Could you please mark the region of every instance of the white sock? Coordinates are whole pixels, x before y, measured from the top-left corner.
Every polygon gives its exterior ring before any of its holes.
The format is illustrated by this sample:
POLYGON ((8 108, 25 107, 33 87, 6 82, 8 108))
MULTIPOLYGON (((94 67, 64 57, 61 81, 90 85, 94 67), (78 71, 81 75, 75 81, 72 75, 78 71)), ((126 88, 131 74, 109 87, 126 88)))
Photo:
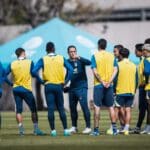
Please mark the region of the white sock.
POLYGON ((124 128, 124 130, 129 130, 129 124, 126 124, 124 128))
POLYGON ((21 123, 18 124, 19 128, 20 127, 24 125, 21 123))
POLYGON ((55 128, 54 130, 50 131, 52 132, 56 132, 55 128))
POLYGON ((74 126, 71 127, 75 130, 77 128, 74 126))

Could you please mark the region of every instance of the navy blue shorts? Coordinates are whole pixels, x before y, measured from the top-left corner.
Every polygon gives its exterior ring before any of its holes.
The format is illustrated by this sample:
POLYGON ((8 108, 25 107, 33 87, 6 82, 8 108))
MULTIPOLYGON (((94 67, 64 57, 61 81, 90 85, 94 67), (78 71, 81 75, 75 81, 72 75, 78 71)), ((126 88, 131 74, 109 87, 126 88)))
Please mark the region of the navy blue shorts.
POLYGON ((108 88, 103 87, 102 85, 97 85, 99 86, 95 86, 94 89, 94 104, 99 107, 103 105, 107 107, 112 107, 114 103, 113 91, 113 87, 112 86, 108 88))
POLYGON ((50 84, 46 84, 45 87, 45 95, 48 108, 48 112, 50 110, 54 110, 56 108, 59 110, 64 110, 64 101, 63 92, 63 88, 61 84, 54 84, 48 83, 50 84))
POLYGON ((116 100, 118 104, 122 107, 131 107, 133 103, 134 96, 121 96, 117 95, 116 100))
POLYGON ((146 91, 146 97, 148 105, 150 105, 150 90, 146 91))
POLYGON ((17 91, 13 90, 13 93, 16 104, 16 113, 22 113, 23 109, 23 100, 24 100, 30 109, 30 110, 32 113, 36 113, 37 112, 35 100, 33 95, 32 92, 27 90, 27 92, 17 91))

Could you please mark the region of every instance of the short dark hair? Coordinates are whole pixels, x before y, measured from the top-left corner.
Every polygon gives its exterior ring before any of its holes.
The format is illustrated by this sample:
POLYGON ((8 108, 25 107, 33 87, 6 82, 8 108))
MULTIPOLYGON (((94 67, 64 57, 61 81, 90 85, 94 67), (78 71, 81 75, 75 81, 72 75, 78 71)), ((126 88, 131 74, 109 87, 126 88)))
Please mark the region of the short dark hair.
POLYGON ((138 51, 142 52, 142 51, 144 44, 140 43, 139 43, 135 45, 135 49, 138 51))
POLYGON ((67 49, 68 54, 70 49, 71 48, 75 48, 76 50, 76 46, 72 45, 69 45, 67 49))
POLYGON ((146 38, 148 39, 145 39, 144 44, 150 44, 150 38, 146 38))
POLYGON ((119 50, 119 51, 124 48, 123 45, 119 44, 120 45, 116 45, 113 47, 119 50))
POLYGON ((55 46, 53 42, 48 42, 46 45, 46 51, 47 53, 54 52, 55 52, 55 46))
POLYGON ((99 39, 98 42, 98 48, 101 49, 106 49, 107 44, 107 40, 103 39, 99 39))
POLYGON ((123 48, 123 49, 119 51, 119 54, 124 58, 128 58, 130 53, 130 52, 127 48, 123 48))
POLYGON ((16 56, 18 57, 23 53, 21 52, 25 52, 26 51, 22 48, 17 48, 15 51, 16 56))

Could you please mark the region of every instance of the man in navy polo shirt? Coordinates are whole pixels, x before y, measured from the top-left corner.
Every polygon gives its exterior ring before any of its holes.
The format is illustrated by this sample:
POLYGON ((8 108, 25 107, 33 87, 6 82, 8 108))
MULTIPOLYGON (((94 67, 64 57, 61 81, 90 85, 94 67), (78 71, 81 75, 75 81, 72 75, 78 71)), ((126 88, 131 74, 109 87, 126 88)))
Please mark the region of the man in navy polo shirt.
POLYGON ((69 92, 69 104, 71 113, 72 127, 70 128, 70 132, 75 133, 77 132, 77 118, 78 120, 77 106, 78 102, 80 103, 84 116, 85 121, 86 125, 86 128, 81 132, 84 134, 88 134, 91 132, 90 117, 90 112, 88 107, 87 94, 88 85, 87 81, 86 70, 86 66, 88 66, 92 63, 90 61, 84 58, 77 55, 77 50, 75 46, 74 45, 70 45, 68 48, 68 52, 69 58, 68 62, 71 64, 74 70, 73 73, 73 78, 72 76, 69 92))

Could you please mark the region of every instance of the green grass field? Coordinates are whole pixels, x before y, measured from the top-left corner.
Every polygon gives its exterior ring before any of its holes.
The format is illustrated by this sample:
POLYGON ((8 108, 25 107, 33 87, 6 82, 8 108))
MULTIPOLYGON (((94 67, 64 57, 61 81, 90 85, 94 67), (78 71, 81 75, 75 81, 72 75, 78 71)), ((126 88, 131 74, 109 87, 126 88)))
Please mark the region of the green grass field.
MULTIPOLYGON (((105 133, 106 129, 108 129, 110 125, 110 122, 108 117, 108 113, 106 110, 102 110, 101 117, 100 125, 101 135, 97 137, 93 137, 88 135, 85 135, 81 134, 81 133, 85 126, 82 113, 79 113, 79 117, 78 124, 79 133, 73 135, 69 137, 64 137, 63 135, 63 131, 57 111, 56 114, 55 113, 56 117, 55 116, 56 122, 56 128, 58 133, 58 137, 52 137, 50 136, 50 132, 49 125, 47 119, 47 112, 39 112, 39 125, 42 130, 46 132, 47 136, 35 136, 32 134, 33 130, 32 121, 31 123, 30 117, 30 113, 26 112, 23 114, 24 118, 25 136, 21 137, 18 135, 18 131, 14 112, 2 112, 2 128, 0 131, 0 150, 4 149, 9 150, 30 150, 59 149, 64 150, 62 149, 69 150, 80 149, 84 150, 95 149, 124 150, 124 149, 128 150, 132 149, 141 150, 146 150, 150 149, 150 135, 131 135, 127 136, 121 135, 114 136, 106 135, 105 133)), ((134 127, 136 123, 137 118, 137 114, 138 114, 136 110, 132 110, 132 120, 131 127, 134 127)), ((67 113, 68 119, 68 127, 70 127, 71 126, 69 113, 67 113)), ((93 115, 91 119, 93 125, 93 115)))

